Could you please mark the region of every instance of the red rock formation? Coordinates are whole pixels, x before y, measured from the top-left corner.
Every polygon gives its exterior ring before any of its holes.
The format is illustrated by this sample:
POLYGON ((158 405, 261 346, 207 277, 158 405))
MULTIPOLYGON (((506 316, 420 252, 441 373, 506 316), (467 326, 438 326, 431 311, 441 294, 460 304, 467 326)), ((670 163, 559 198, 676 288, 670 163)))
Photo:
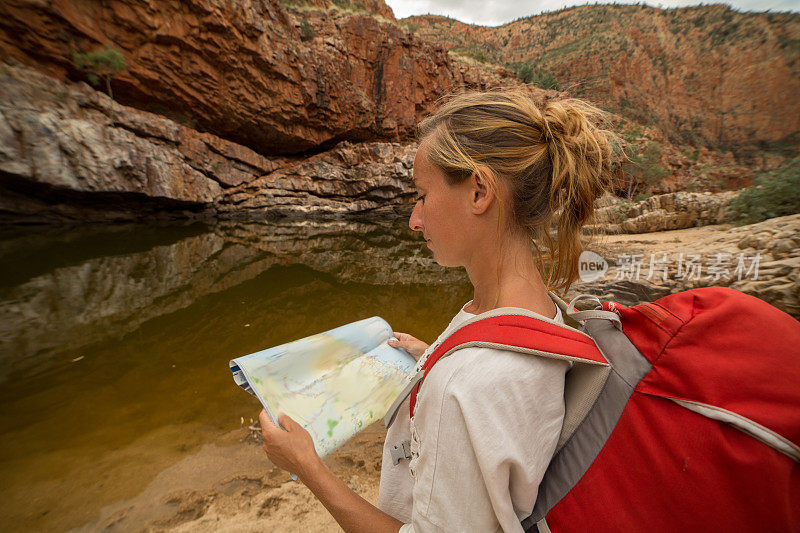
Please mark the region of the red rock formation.
POLYGON ((340 143, 331 150, 308 157, 264 157, 245 147, 206 133, 198 132, 162 117, 121 105, 83 83, 66 84, 23 66, 0 65, 0 190, 0 220, 7 222, 50 222, 92 220, 132 220, 181 217, 265 218, 318 216, 338 218, 380 211, 391 213, 404 208, 404 200, 412 197, 411 172, 415 143, 340 143))
POLYGON ((148 3, 131 0, 113 0, 100 4, 91 1, 55 0, 45 3, 32 0, 10 0, 0 3, 0 59, 12 57, 60 79, 85 79, 72 63, 72 52, 117 47, 125 58, 127 69, 112 79, 114 98, 127 105, 164 116, 195 130, 208 131, 266 155, 296 153, 327 148, 341 140, 398 139, 411 137, 415 124, 443 93, 466 86, 479 87, 499 83, 489 70, 456 65, 441 47, 424 43, 392 23, 391 11, 379 0, 366 3, 388 21, 383 22, 368 14, 303 6, 302 10, 283 7, 277 0, 178 0, 148 3))
POLYGON ((797 45, 800 32, 800 15, 793 13, 740 13, 723 4, 671 9, 662 9, 641 5, 596 5, 578 6, 520 19, 498 27, 474 26, 439 16, 418 16, 405 18, 399 23, 421 37, 462 55, 470 55, 487 60, 487 64, 526 63, 553 76, 562 88, 641 123, 656 126, 672 144, 705 145, 726 150, 748 151, 800 149, 800 49, 797 45))

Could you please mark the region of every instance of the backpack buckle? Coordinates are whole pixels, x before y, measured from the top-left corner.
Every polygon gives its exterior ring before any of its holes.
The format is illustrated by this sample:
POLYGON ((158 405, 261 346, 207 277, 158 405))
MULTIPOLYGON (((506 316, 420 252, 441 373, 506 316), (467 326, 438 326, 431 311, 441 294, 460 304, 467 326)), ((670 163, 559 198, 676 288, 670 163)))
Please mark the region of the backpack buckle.
POLYGON ((406 440, 402 442, 394 445, 390 449, 391 457, 394 465, 397 465, 402 459, 411 459, 410 440, 406 440))

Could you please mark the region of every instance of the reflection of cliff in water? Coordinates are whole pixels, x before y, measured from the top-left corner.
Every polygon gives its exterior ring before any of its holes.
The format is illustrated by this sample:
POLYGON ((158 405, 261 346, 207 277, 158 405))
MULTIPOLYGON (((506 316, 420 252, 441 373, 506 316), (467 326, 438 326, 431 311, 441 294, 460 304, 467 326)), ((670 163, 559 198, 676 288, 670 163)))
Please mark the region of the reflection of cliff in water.
MULTIPOLYGON (((293 316, 317 316, 321 311, 310 293, 317 281, 330 285, 362 284, 358 298, 370 293, 385 299, 375 303, 374 313, 388 319, 387 313, 403 309, 407 314, 393 313, 400 318, 428 313, 431 306, 439 313, 449 308, 454 312, 472 296, 464 270, 439 267, 417 233, 408 230, 405 219, 381 223, 343 221, 248 224, 128 225, 17 230, 0 241, 0 377, 0 381, 19 371, 36 372, 50 367, 58 360, 64 363, 64 354, 106 339, 120 339, 147 321, 186 308, 203 296, 229 290, 258 277, 254 297, 264 300, 274 299, 275 319, 270 328, 284 328, 280 309, 304 309, 293 316), (438 286, 436 290, 402 290, 403 298, 390 296, 395 287, 438 286)), ((628 305, 659 298, 678 289, 645 282, 602 280, 574 286, 568 297, 585 292, 628 305)), ((225 317, 232 311, 224 297, 217 310, 225 317)), ((254 321, 245 308, 240 320, 254 321)), ((429 331, 429 342, 441 331, 429 331)), ((429 324, 439 324, 434 314, 429 324)), ((345 321, 330 323, 333 328, 345 321)))
MULTIPOLYGON (((121 336, 136 329, 143 322, 186 307, 201 296, 234 287, 277 266, 303 265, 331 277, 331 281, 365 283, 373 285, 419 284, 456 284, 463 281, 463 273, 438 267, 413 233, 373 224, 333 222, 329 224, 239 225, 207 227, 202 225, 51 229, 17 232, 0 242, 0 357, 4 377, 17 370, 37 370, 47 366, 56 352, 73 349, 113 336, 121 336)), ((281 285, 287 280, 274 280, 281 285)))

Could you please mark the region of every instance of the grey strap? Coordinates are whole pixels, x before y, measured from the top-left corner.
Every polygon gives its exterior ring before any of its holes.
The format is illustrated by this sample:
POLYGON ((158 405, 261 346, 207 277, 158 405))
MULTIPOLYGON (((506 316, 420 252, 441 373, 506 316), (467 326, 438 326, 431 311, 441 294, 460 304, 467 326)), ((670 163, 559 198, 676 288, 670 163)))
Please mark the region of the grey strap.
POLYGON ((553 300, 565 314, 582 325, 588 320, 597 318, 611 321, 618 330, 622 331, 622 326, 621 321, 618 315, 611 311, 606 311, 602 309, 602 303, 596 296, 588 294, 581 294, 575 297, 568 303, 562 299, 552 291, 548 291, 553 300), (584 299, 592 301, 595 305, 595 309, 582 311, 577 310, 574 304, 584 299))
POLYGON ((563 446, 554 455, 539 486, 536 503, 531 515, 521 522, 525 531, 535 531, 535 527, 548 513, 574 486, 584 475, 611 435, 629 399, 637 385, 652 368, 650 363, 623 333, 606 320, 587 320, 584 329, 593 339, 612 368, 611 373, 590 411, 563 446))
POLYGON ((800 447, 776 432, 756 422, 737 413, 715 406, 689 400, 670 398, 674 402, 705 417, 726 423, 747 434, 800 463, 800 447))
POLYGON ((414 387, 424 376, 424 371, 419 371, 402 390, 391 405, 384 418, 384 424, 386 428, 389 428, 395 419, 401 405, 404 401, 411 393, 414 387))
POLYGON ((552 291, 548 291, 551 298, 562 311, 563 313, 567 313, 569 309, 569 304, 559 297, 556 293, 552 291))
POLYGON ((603 319, 611 321, 612 323, 617 329, 622 330, 622 326, 620 318, 617 314, 611 311, 599 310, 587 310, 583 311, 571 312, 569 316, 570 316, 575 320, 582 324, 583 324, 590 319, 603 319))

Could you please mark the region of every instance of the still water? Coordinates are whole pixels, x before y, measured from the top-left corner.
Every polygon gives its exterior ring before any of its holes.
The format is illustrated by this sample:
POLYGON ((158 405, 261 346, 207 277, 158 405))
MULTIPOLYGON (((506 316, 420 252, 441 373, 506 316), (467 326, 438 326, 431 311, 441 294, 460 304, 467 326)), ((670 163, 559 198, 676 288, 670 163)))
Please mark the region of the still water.
POLYGON ((439 268, 420 236, 409 231, 404 220, 381 223, 355 223, 108 226, 7 230, 0 240, 0 493, 0 516, 6 530, 66 530, 92 521, 103 506, 136 495, 160 471, 209 442, 236 429, 259 413, 259 403, 234 384, 228 366, 229 359, 375 315, 383 317, 395 328, 432 342, 472 293, 463 270, 439 268))

